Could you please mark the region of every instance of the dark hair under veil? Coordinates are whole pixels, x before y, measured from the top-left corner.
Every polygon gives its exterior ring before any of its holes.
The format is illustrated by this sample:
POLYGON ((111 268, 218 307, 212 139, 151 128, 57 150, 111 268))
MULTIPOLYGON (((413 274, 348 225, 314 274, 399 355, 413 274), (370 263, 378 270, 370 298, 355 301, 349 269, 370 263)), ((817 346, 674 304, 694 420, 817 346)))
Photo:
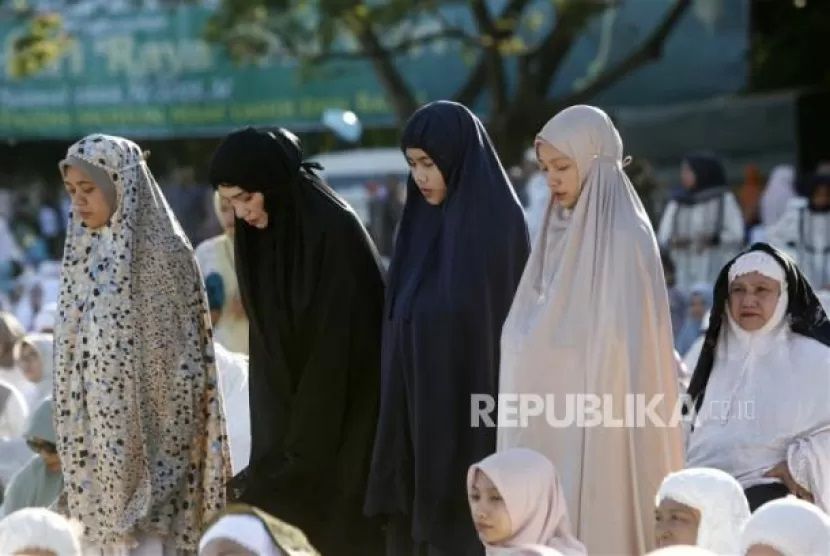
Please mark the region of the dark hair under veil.
POLYGON ((807 280, 795 263, 788 255, 766 243, 755 243, 724 266, 716 281, 713 294, 714 300, 704 344, 687 392, 690 400, 694 402, 695 410, 699 410, 704 399, 707 385, 714 365, 720 333, 725 321, 728 303, 729 285, 728 272, 738 258, 747 253, 754 251, 761 251, 773 257, 785 272, 788 291, 788 305, 785 315, 793 332, 814 339, 830 347, 830 322, 812 288, 807 280))
POLYGON ((264 194, 269 220, 265 229, 258 229, 237 218, 235 237, 235 262, 242 301, 250 322, 250 400, 252 441, 250 466, 234 480, 242 500, 301 527, 322 552, 350 554, 349 546, 359 546, 378 530, 361 513, 378 411, 381 329, 384 288, 378 255, 357 215, 315 174, 315 165, 304 162, 299 139, 287 130, 246 128, 229 135, 213 154, 209 180, 215 188, 225 184, 264 194))
POLYGON ((495 451, 495 428, 470 428, 469 408, 472 392, 495 396, 498 390, 498 369, 501 330, 523 271, 529 250, 527 227, 518 200, 482 123, 464 105, 441 100, 422 107, 411 117, 402 134, 401 149, 420 148, 437 164, 448 190, 444 202, 436 207, 427 203, 410 174, 407 187, 407 199, 391 264, 384 327, 382 365, 382 403, 366 505, 366 513, 402 515, 412 520, 404 525, 413 540, 460 555, 470 543, 478 544, 467 507, 465 481, 468 466, 495 451))
POLYGON ((673 194, 673 199, 681 204, 693 204, 723 193, 727 185, 727 178, 725 169, 721 160, 711 152, 698 152, 686 155, 683 160, 688 164, 695 176, 696 180, 694 188, 689 190, 681 186, 676 187, 673 194))

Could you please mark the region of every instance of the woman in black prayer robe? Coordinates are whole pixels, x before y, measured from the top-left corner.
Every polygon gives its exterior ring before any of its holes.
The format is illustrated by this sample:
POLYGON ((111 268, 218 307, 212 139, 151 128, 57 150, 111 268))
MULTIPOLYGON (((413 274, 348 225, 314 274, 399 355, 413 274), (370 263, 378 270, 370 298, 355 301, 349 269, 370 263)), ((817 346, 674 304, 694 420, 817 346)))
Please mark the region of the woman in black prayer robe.
POLYGON ((376 250, 354 212, 316 175, 312 164, 303 163, 300 141, 285 129, 259 130, 248 128, 229 134, 214 154, 210 169, 210 183, 233 204, 236 215, 236 267, 242 301, 250 322, 250 400, 252 447, 249 467, 234 480, 241 499, 301 528, 324 554, 371 554, 381 530, 361 513, 378 409, 381 326, 384 286, 376 250))
POLYGON ((425 106, 413 115, 404 130, 401 146, 411 168, 406 203, 390 269, 383 332, 381 410, 366 503, 367 514, 391 516, 387 537, 387 554, 410 554, 414 548, 433 554, 481 554, 483 549, 475 533, 466 501, 465 479, 468 466, 495 451, 495 427, 471 426, 472 394, 497 395, 500 334, 529 253, 528 233, 520 205, 486 131, 478 118, 462 105, 442 100, 425 106))

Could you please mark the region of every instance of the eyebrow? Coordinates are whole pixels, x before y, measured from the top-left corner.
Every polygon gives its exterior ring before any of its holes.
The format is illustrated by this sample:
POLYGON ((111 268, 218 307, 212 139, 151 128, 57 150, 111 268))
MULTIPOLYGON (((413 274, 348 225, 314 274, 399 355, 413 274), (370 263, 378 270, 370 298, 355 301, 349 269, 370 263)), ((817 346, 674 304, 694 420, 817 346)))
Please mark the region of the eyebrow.
POLYGON ((63 182, 65 186, 80 185, 96 185, 93 181, 87 180, 81 180, 75 183, 74 183, 66 181, 63 182))
POLYGON ((415 158, 414 159, 408 156, 406 157, 410 162, 414 160, 419 161, 428 161, 432 158, 427 155, 422 155, 415 158))

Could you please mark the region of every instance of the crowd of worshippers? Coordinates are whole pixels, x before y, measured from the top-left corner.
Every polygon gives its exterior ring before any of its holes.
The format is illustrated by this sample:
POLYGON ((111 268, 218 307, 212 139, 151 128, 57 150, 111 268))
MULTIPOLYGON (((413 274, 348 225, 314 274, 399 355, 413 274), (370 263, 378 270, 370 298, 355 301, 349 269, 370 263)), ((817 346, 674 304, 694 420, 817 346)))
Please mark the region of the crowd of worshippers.
POLYGON ((72 204, 52 328, 28 335, 11 314, 0 313, 0 475, 6 485, 0 516, 0 555, 183 555, 554 555, 731 554, 745 556, 830 555, 830 324, 816 292, 826 285, 813 274, 819 256, 813 234, 824 215, 813 200, 781 215, 781 230, 743 250, 733 196, 719 187, 723 168, 712 158, 690 156, 684 164, 682 185, 656 232, 626 173, 622 138, 608 116, 596 107, 576 105, 554 115, 531 141, 551 195, 534 238, 530 238, 524 212, 484 126, 464 105, 440 100, 421 107, 402 129, 401 150, 411 169, 407 197, 388 272, 359 218, 304 160, 300 139, 284 128, 238 130, 225 137, 210 160, 209 172, 224 233, 193 249, 166 201, 139 146, 125 138, 95 134, 74 143, 57 166, 72 204), (473 400, 531 393, 557 404, 590 396, 611 401, 618 412, 633 395, 648 400, 651 418, 635 425, 555 423, 539 411, 509 425, 499 401, 490 424, 472 423, 473 400), (672 323, 673 290, 690 291, 689 313, 708 324, 689 328, 672 323), (698 351, 687 372, 675 347, 679 338, 698 351))

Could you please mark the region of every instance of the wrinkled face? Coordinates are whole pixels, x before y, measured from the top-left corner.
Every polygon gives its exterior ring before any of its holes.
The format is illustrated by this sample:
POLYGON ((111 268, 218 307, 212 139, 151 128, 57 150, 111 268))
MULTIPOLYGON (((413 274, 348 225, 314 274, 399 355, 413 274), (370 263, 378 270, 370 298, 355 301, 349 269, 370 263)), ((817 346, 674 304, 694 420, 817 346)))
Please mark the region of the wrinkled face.
POLYGON ((231 539, 219 538, 208 543, 200 553, 201 556, 256 556, 256 554, 231 539))
POLYGON ((417 148, 407 148, 405 151, 406 159, 413 179, 427 203, 436 206, 442 204, 447 197, 448 191, 444 177, 438 166, 424 150, 417 148))
POLYGON ((767 545, 754 545, 748 549, 745 556, 785 556, 785 555, 773 548, 767 545))
POLYGON ((811 196, 811 202, 813 207, 822 210, 830 207, 830 184, 822 184, 816 187, 811 196))
POLYGON ((696 545, 701 515, 697 509, 667 498, 663 500, 655 510, 655 540, 658 548, 677 545, 696 545))
POLYGON ((34 383, 39 383, 43 378, 43 365, 39 354, 32 344, 22 343, 20 349, 18 365, 27 380, 34 383))
POLYGON ((681 166, 681 172, 680 176, 681 180, 681 184, 685 189, 690 190, 694 188, 696 184, 696 176, 690 165, 684 160, 681 166))
POLYGON ((260 229, 264 229, 268 226, 269 216, 265 208, 264 195, 260 192, 248 192, 237 186, 226 184, 221 184, 218 189, 221 197, 230 203, 237 218, 244 220, 248 225, 260 229))
POLYGON ((701 320, 705 315, 707 310, 706 301, 702 295, 698 294, 693 294, 690 299, 689 306, 689 313, 692 318, 697 320, 701 320))
POLYGON ((768 322, 774 312, 781 293, 780 282, 756 272, 739 276, 730 284, 729 293, 729 309, 732 317, 741 328, 750 332, 759 330, 768 322))
POLYGON ((540 141, 537 146, 537 154, 540 170, 545 175, 547 183, 551 191, 552 200, 567 209, 572 209, 577 203, 581 189, 580 184, 580 179, 576 162, 550 144, 544 141, 540 141))
POLYGON ((70 165, 66 167, 64 178, 64 186, 72 204, 73 211, 90 230, 97 230, 107 225, 112 214, 103 192, 83 170, 70 165))
POLYGON ((473 483, 470 488, 468 495, 471 512, 475 527, 482 542, 492 545, 497 545, 509 539, 512 535, 512 524, 504 501, 499 492, 488 477, 480 471, 476 471, 473 483))
POLYGON ((220 223, 225 233, 232 236, 235 228, 235 213, 234 208, 231 202, 223 197, 220 197, 219 204, 220 214, 219 212, 220 219, 220 223))

